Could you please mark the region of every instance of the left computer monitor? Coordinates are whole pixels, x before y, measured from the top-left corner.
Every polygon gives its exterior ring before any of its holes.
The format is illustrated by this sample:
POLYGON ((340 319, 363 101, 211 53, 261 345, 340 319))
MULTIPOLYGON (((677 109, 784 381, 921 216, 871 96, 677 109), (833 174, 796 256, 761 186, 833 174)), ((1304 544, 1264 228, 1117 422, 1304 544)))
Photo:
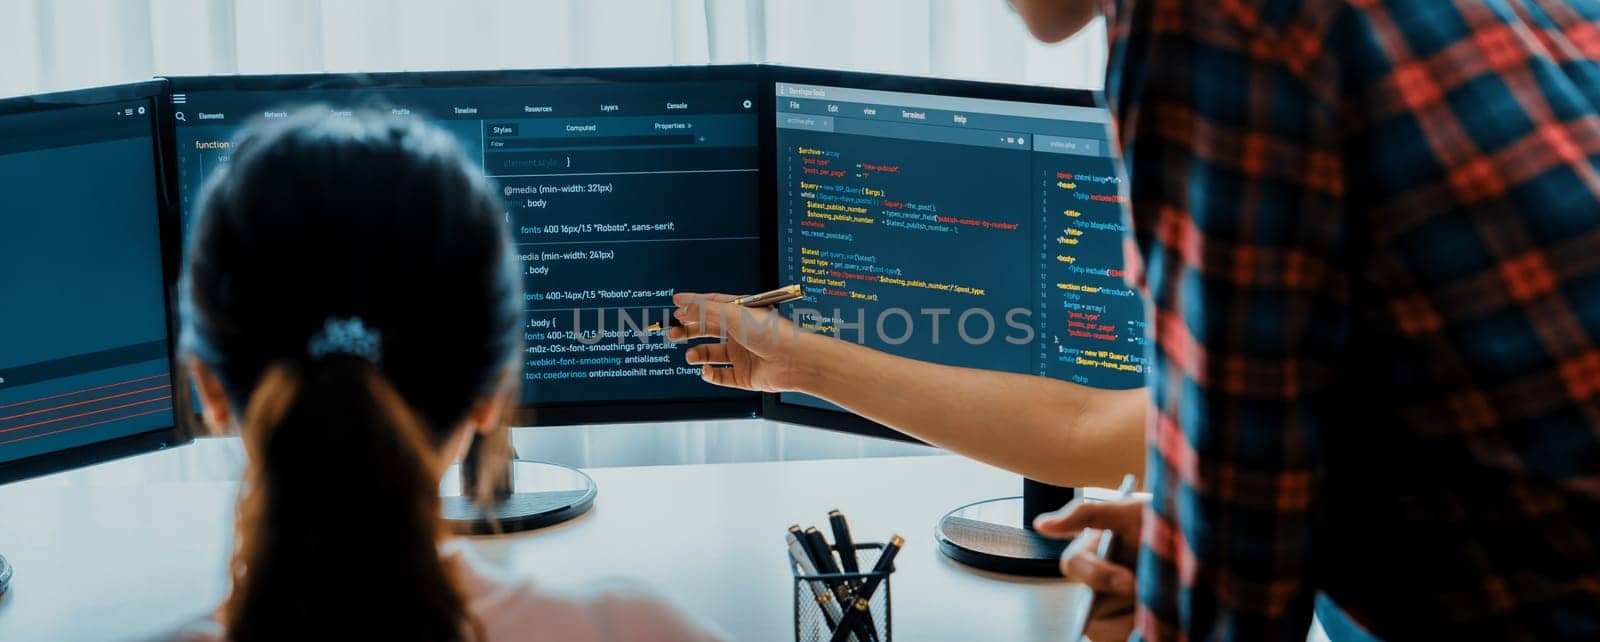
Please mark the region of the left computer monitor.
POLYGON ((164 250, 166 221, 156 126, 160 82, 145 83, 0 100, 0 483, 174 445, 185 438, 173 412, 175 384, 165 276, 176 262, 164 250))
POLYGON ((328 105, 336 119, 365 108, 421 117, 455 136, 472 163, 501 191, 524 278, 523 402, 517 425, 551 425, 608 422, 751 417, 760 410, 757 394, 712 386, 682 361, 682 347, 647 329, 652 321, 665 321, 675 290, 754 293, 763 285, 760 201, 762 103, 767 97, 755 66, 172 78, 170 82, 171 167, 186 222, 195 214, 205 181, 230 161, 234 139, 247 124, 286 118, 309 106, 328 105))

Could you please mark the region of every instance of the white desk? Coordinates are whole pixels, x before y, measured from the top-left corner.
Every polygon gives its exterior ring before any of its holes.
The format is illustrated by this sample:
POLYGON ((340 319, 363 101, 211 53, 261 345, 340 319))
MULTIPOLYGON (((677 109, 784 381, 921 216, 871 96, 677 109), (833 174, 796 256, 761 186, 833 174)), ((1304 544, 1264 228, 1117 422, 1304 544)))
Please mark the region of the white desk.
MULTIPOLYGON (((571 524, 532 533, 473 540, 483 555, 554 587, 619 577, 635 578, 721 628, 735 640, 780 641, 792 639, 792 588, 781 536, 795 522, 825 526, 826 511, 836 507, 846 512, 859 539, 881 540, 896 532, 908 538, 893 580, 894 628, 898 640, 1060 640, 1070 597, 1081 588, 1058 581, 1004 579, 963 568, 941 557, 931 531, 943 512, 970 501, 1020 493, 1020 478, 954 456, 877 459, 593 469, 600 493, 591 513, 571 524)), ((178 482, 132 485, 77 485, 62 477, 107 478, 91 469, 0 487, 0 550, 17 568, 11 591, 0 599, 0 641, 124 639, 159 630, 202 613, 217 603, 226 590, 225 561, 230 549, 234 482, 178 482)), ((168 451, 103 465, 162 468, 162 459, 193 454, 168 451)), ((234 444, 202 444, 192 447, 230 449, 234 444)))

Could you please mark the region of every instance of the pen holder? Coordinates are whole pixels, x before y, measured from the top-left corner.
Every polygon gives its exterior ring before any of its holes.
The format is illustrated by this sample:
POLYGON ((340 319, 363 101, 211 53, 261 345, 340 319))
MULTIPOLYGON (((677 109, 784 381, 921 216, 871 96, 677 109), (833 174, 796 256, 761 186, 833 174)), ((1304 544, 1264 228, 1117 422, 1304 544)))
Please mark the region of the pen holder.
MULTIPOLYGON (((867 628, 868 639, 862 640, 858 634, 846 637, 847 642, 890 642, 892 638, 892 610, 890 576, 894 569, 881 573, 870 572, 805 575, 793 556, 789 554, 789 562, 794 581, 794 621, 796 642, 830 642, 835 634, 834 621, 850 606, 855 590, 873 578, 880 578, 879 584, 868 600, 870 617, 862 618, 870 622, 867 628), (818 598, 813 590, 816 582, 821 582, 824 598, 818 598), (836 587, 848 586, 845 599, 840 599, 836 587)), ((861 570, 874 568, 885 545, 880 543, 856 543, 853 548, 861 570)), ((838 547, 833 547, 836 553, 849 554, 838 547)))

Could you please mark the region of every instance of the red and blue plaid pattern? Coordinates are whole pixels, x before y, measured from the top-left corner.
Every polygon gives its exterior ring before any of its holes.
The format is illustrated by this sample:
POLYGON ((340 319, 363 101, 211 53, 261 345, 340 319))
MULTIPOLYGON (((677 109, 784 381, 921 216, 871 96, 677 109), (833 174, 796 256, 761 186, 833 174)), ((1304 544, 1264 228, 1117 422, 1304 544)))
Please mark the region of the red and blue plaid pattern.
POLYGON ((1144 520, 1138 635, 1148 639, 1304 639, 1319 590, 1380 637, 1434 639, 1600 639, 1600 97, 1600 0, 1106 0, 1112 46, 1107 87, 1129 173, 1136 242, 1129 273, 1151 298, 1154 343, 1148 481, 1154 496, 1144 520))

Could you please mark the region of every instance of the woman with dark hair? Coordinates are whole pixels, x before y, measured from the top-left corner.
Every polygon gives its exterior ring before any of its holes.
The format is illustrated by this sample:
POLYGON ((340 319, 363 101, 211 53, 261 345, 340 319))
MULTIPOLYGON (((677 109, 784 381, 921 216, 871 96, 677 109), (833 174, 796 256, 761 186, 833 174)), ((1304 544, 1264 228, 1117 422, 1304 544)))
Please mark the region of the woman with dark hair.
POLYGON ((183 335, 209 427, 240 430, 249 462, 239 507, 231 591, 214 618, 184 637, 201 640, 371 639, 376 640, 700 640, 712 637, 658 601, 615 594, 581 598, 546 595, 522 581, 488 571, 465 547, 448 539, 440 517, 440 477, 478 432, 501 444, 518 387, 516 354, 520 344, 520 278, 499 198, 447 134, 418 121, 370 112, 342 118, 325 110, 312 110, 290 119, 257 126, 237 142, 230 165, 208 183, 189 249, 183 291, 183 335))

